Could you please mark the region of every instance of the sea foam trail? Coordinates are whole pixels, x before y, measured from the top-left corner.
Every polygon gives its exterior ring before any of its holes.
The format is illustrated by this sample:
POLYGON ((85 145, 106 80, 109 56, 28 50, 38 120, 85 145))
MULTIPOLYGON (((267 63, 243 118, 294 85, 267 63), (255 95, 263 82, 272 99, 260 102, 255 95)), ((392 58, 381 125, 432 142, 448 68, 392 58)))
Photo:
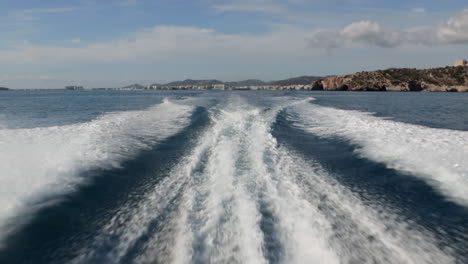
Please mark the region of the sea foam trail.
POLYGON ((338 137, 346 139, 359 146, 357 153, 366 158, 386 164, 387 167, 409 173, 425 180, 449 198, 463 205, 468 207, 468 131, 462 131, 431 128, 394 121, 374 116, 370 113, 336 109, 307 103, 296 106, 292 109, 299 114, 299 118, 292 120, 298 127, 322 137, 338 137))
POLYGON ((278 111, 288 103, 274 109, 265 110, 248 104, 240 98, 232 97, 227 104, 210 109, 211 124, 196 140, 196 147, 141 201, 121 208, 95 239, 83 249, 74 263, 454 263, 452 257, 435 246, 437 241, 417 225, 404 222, 394 215, 383 205, 364 205, 358 197, 337 182, 313 161, 307 161, 277 143, 270 130, 278 111))
POLYGON ((394 213, 392 209, 376 201, 363 203, 358 196, 340 184, 319 165, 312 160, 306 160, 288 149, 280 148, 280 156, 276 164, 281 175, 290 175, 286 181, 290 181, 290 185, 296 186, 301 190, 298 195, 309 202, 311 207, 324 217, 332 228, 328 233, 327 242, 339 257, 339 263, 441 263, 456 263, 451 250, 438 248, 439 241, 423 228, 413 223, 402 220, 398 213, 394 213))
POLYGON ((244 116, 234 113, 230 116, 225 109, 213 108, 210 112, 212 123, 199 137, 193 150, 177 165, 173 169, 169 176, 165 178, 136 206, 125 206, 105 227, 92 243, 82 250, 81 256, 75 259, 74 263, 93 263, 101 261, 116 263, 124 263, 130 261, 124 257, 131 251, 142 251, 130 262, 135 263, 247 263, 265 263, 262 251, 262 235, 258 223, 260 217, 254 202, 248 199, 248 194, 244 186, 236 178, 236 171, 240 137, 237 133, 244 116), (99 256, 99 252, 108 246, 107 242, 113 238, 118 241, 111 245, 114 249, 104 256, 99 256), (151 234, 150 225, 158 220, 162 221, 160 230, 151 234), (137 242, 143 237, 149 237, 149 241, 140 249, 136 248, 137 242))
POLYGON ((0 169, 2 176, 0 180, 0 226, 5 223, 6 219, 14 215, 16 211, 25 207, 28 202, 46 196, 50 196, 70 191, 85 180, 78 176, 80 171, 95 168, 106 168, 118 166, 121 161, 150 146, 178 132, 190 122, 190 117, 193 107, 181 105, 165 100, 162 104, 156 105, 145 110, 109 113, 89 122, 64 126, 27 129, 0 130, 0 169))
POLYGON ((393 214, 383 206, 365 206, 356 195, 339 184, 314 161, 306 161, 286 148, 279 146, 270 132, 271 123, 260 116, 255 116, 252 123, 244 128, 246 147, 243 154, 248 162, 247 178, 254 182, 250 189, 255 191, 253 195, 259 203, 267 203, 270 211, 275 217, 276 237, 283 250, 278 262, 288 263, 452 263, 454 259, 435 246, 436 242, 433 237, 414 225, 396 220, 397 216, 393 214))
POLYGON ((284 257, 280 256, 276 261, 287 263, 300 263, 304 261, 326 261, 334 264, 336 258, 321 237, 322 233, 313 226, 317 221, 309 222, 313 217, 303 220, 299 217, 294 217, 294 210, 285 210, 295 204, 293 200, 285 201, 278 196, 271 197, 270 190, 264 190, 265 183, 260 179, 255 164, 264 164, 263 156, 252 156, 248 153, 264 153, 265 149, 260 145, 252 142, 262 142, 266 139, 272 139, 269 128, 279 110, 288 105, 299 103, 294 101, 281 104, 274 108, 265 110, 251 106, 239 97, 231 97, 226 106, 213 110, 211 117, 213 124, 199 141, 200 157, 198 168, 190 174, 190 186, 185 192, 180 206, 175 229, 179 230, 174 239, 175 250, 171 252, 173 263, 264 263, 273 262, 265 244, 267 234, 261 229, 262 214, 259 208, 261 203, 268 203, 267 207, 276 207, 277 203, 281 203, 279 219, 284 230, 280 243, 290 246, 284 257), (299 243, 294 242, 302 238, 299 243))

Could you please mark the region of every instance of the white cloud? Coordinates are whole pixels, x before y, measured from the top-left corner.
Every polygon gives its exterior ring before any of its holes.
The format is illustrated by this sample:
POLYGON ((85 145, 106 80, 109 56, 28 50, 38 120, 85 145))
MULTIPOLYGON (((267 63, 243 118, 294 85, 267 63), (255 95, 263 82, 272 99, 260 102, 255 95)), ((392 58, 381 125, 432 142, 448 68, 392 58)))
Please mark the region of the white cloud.
POLYGON ((260 60, 266 58, 302 57, 315 51, 308 50, 307 46, 315 47, 334 48, 352 44, 357 44, 376 47, 393 47, 410 44, 423 45, 468 44, 468 8, 437 26, 402 29, 393 29, 385 27, 375 21, 362 21, 353 23, 339 30, 307 30, 301 27, 288 25, 278 26, 272 31, 264 34, 227 34, 207 28, 172 26, 160 26, 140 31, 118 39, 93 43, 83 42, 78 38, 67 41, 72 42, 77 46, 46 46, 27 43, 18 46, 13 50, 0 50, 0 60, 3 64, 20 65, 66 65, 72 63, 100 63, 149 61, 153 62, 174 60, 188 62, 195 60, 230 60, 253 59, 260 60))
POLYGON ((126 6, 133 6, 137 5, 141 3, 140 0, 121 0, 119 3, 119 5, 126 6))
POLYGON ((398 29, 394 29, 383 27, 379 23, 372 21, 362 21, 353 23, 340 30, 321 30, 315 33, 310 41, 310 47, 336 48, 342 46, 355 43, 381 47, 393 47, 410 44, 417 45, 434 45, 457 44, 468 44, 468 9, 465 10, 437 26, 430 27, 426 26, 416 28, 398 29))
POLYGON ((81 39, 79 38, 75 38, 68 40, 72 43, 80 43, 81 41, 81 39))
POLYGON ((232 80, 254 78, 279 79, 297 75, 309 73, 299 67, 310 63, 303 58, 321 52, 308 49, 305 36, 312 34, 312 31, 287 25, 278 25, 273 31, 262 34, 228 34, 206 28, 171 26, 159 26, 134 33, 118 39, 94 43, 81 42, 74 46, 62 41, 60 46, 51 46, 27 44, 18 47, 14 50, 0 50, 0 71, 11 76, 21 76, 25 73, 40 76, 52 73, 60 79, 54 80, 34 80, 30 79, 0 80, 1 86, 14 88, 49 87, 62 87, 68 83, 77 83, 81 85, 97 87, 109 85, 118 86, 123 79, 166 81, 188 78, 217 78, 225 80, 232 80), (78 80, 73 82, 64 80, 78 80), (88 84, 82 80, 89 80, 88 84))
POLYGON ((415 8, 411 10, 413 13, 425 13, 426 11, 426 9, 424 8, 415 8))
POLYGON ((437 38, 443 42, 463 44, 468 44, 468 9, 465 10, 444 22, 437 30, 437 38))
POLYGON ((2 75, 4 76, 0 76, 0 82, 15 81, 20 81, 18 80, 25 81, 23 80, 38 81, 44 81, 55 80, 56 78, 49 76, 43 76, 25 75, 2 75))
POLYGON ((26 21, 37 20, 39 19, 39 15, 46 14, 52 14, 63 13, 72 12, 81 9, 80 7, 62 7, 58 8, 35 8, 27 9, 15 10, 10 12, 9 16, 12 17, 17 20, 26 21))
POLYGON ((229 12, 253 12, 270 13, 274 13, 278 14, 288 12, 286 7, 271 0, 252 0, 248 1, 242 0, 234 1, 229 3, 219 4, 213 5, 212 7, 215 11, 220 13, 229 12))
POLYGON ((173 58, 181 58, 189 56, 200 58, 209 58, 216 55, 221 58, 251 56, 259 57, 264 56, 280 56, 284 54, 301 56, 300 54, 306 52, 306 36, 313 32, 289 26, 280 26, 276 31, 260 35, 242 34, 225 34, 211 29, 192 27, 166 26, 158 26, 153 28, 135 33, 125 38, 110 41, 84 45, 79 47, 23 45, 14 50, 8 50, 0 51, 0 62, 12 64, 55 64, 72 62, 121 62, 141 60, 165 60, 173 58))

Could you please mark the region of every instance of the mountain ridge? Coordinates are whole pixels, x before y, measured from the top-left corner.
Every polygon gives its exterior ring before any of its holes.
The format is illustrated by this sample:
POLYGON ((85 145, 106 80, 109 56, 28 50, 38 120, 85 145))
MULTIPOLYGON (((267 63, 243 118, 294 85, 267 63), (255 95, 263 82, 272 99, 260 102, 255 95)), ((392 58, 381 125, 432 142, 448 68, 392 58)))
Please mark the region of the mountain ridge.
POLYGON ((238 81, 229 81, 225 82, 215 79, 203 79, 199 80, 191 79, 186 79, 182 81, 173 81, 165 84, 161 84, 155 83, 151 86, 203 86, 208 85, 223 84, 234 87, 239 86, 254 86, 277 85, 283 86, 294 85, 310 85, 314 81, 323 78, 318 76, 299 76, 282 80, 270 81, 265 81, 258 79, 250 79, 238 81))

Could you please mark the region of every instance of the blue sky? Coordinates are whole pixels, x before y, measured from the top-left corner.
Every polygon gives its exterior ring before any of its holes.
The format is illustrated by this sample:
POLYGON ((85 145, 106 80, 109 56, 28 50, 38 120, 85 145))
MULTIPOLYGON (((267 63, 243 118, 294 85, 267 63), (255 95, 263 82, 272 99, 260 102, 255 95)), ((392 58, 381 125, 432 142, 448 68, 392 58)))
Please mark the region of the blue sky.
POLYGON ((188 1, 182 0, 28 0, 0 0, 0 86, 15 88, 56 88, 71 84, 77 84, 89 87, 119 86, 137 82, 145 84, 189 78, 215 78, 228 81, 252 78, 272 80, 301 75, 321 75, 340 74, 394 67, 433 67, 449 65, 457 58, 468 58, 468 2, 464 0, 395 1, 373 0, 197 0, 188 1))

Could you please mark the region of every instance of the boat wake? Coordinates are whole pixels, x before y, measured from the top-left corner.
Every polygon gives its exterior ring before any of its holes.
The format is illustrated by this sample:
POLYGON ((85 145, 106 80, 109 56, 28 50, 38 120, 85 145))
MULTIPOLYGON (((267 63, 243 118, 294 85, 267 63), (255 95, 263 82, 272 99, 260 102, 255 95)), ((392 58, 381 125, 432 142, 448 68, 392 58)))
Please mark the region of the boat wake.
POLYGON ((331 108, 308 103, 295 106, 289 110, 292 114, 288 116, 294 125, 321 137, 328 138, 342 138, 350 141, 358 146, 357 153, 362 156, 371 160, 385 164, 389 168, 409 173, 422 179, 437 189, 447 197, 461 205, 468 206, 468 164, 465 159, 468 155, 468 132, 453 130, 432 128, 416 125, 398 122, 377 117, 369 113, 331 108))
POLYGON ((177 104, 165 99, 162 104, 156 105, 145 110, 109 113, 89 122, 62 126, 33 128, 29 129, 10 129, 0 130, 0 170, 3 174, 0 178, 0 234, 5 235, 12 226, 17 228, 19 219, 24 217, 10 218, 19 214, 21 210, 29 214, 33 211, 50 204, 57 195, 74 191, 78 186, 87 181, 80 173, 89 169, 119 167, 120 163, 144 149, 154 145, 177 132, 190 123, 190 117, 193 107, 177 104), (9 220, 15 224, 8 225, 9 220))
POLYGON ((439 246, 439 241, 423 228, 397 215, 384 204, 364 202, 350 190, 338 182, 319 164, 279 144, 272 134, 271 129, 278 113, 284 109, 299 107, 303 101, 291 100, 274 108, 260 108, 250 104, 240 97, 231 97, 226 103, 209 109, 209 123, 196 139, 195 147, 172 169, 168 176, 159 182, 138 203, 130 202, 122 205, 89 243, 79 250, 73 263, 419 263, 456 263, 452 252, 439 246))

